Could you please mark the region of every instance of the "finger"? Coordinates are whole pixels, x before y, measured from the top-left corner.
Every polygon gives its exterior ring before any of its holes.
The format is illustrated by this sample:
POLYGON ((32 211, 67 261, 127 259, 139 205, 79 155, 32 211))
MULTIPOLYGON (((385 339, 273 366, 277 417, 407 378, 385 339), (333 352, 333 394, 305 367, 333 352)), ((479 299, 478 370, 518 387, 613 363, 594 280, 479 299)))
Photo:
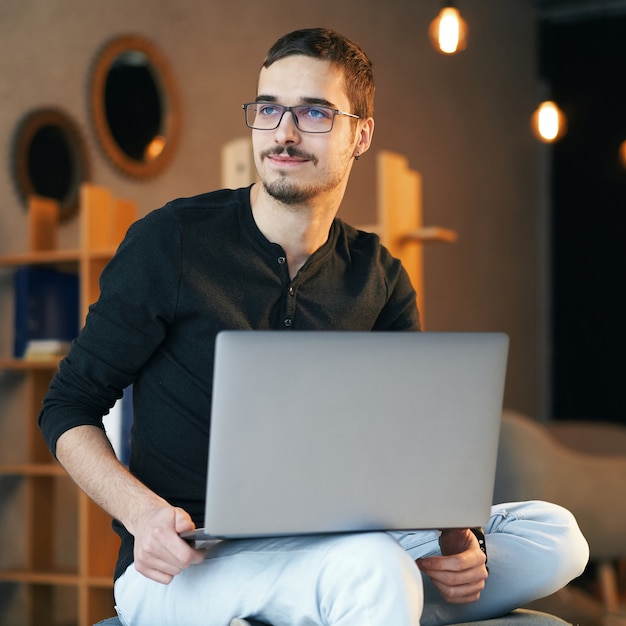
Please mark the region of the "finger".
POLYGON ((167 539, 163 541, 162 546, 164 552, 161 552, 159 556, 167 563, 171 564, 175 568, 179 570, 174 573, 178 573, 183 569, 203 561, 205 555, 204 551, 197 550, 188 542, 183 539, 176 533, 168 535, 167 539))
POLYGON ((447 602, 455 604, 474 602, 478 600, 484 588, 484 581, 480 581, 469 584, 454 586, 448 586, 435 583, 442 596, 447 602))
POLYGON ((486 556, 482 551, 476 550, 468 550, 458 554, 447 556, 435 556, 423 558, 416 561, 421 568, 436 571, 460 571, 477 567, 484 565, 486 561, 486 556))
POLYGON ((149 566, 140 560, 136 560, 134 565, 136 570, 145 577, 160 583, 163 584, 169 584, 174 578, 175 574, 165 571, 154 566, 149 566))
POLYGON ((452 587, 470 584, 477 582, 483 583, 487 576, 487 570, 483 567, 460 571, 449 571, 429 570, 420 567, 420 570, 424 571, 432 580, 444 585, 452 587))
POLYGON ((457 572, 468 568, 468 566, 464 559, 457 555, 453 556, 443 557, 429 557, 417 560, 418 567, 423 570, 434 571, 448 571, 457 572))
POLYGON ((195 524, 192 519, 190 515, 183 509, 179 507, 175 507, 175 519, 174 523, 176 532, 179 533, 191 531, 195 529, 195 524))
POLYGON ((164 584, 169 584, 173 578, 183 570, 192 565, 204 561, 204 552, 200 550, 196 550, 187 545, 183 540, 181 540, 185 546, 186 555, 174 554, 168 550, 161 550, 158 555, 153 552, 137 550, 135 552, 135 566, 138 572, 147 577, 164 584))
POLYGON ((485 586, 486 571, 473 571, 460 573, 446 572, 433 572, 428 574, 431 580, 446 601, 455 603, 472 602, 478 599, 485 586))
POLYGON ((197 551, 175 533, 170 530, 156 527, 143 541, 135 543, 135 560, 141 568, 141 573, 156 572, 162 572, 169 576, 173 576, 193 564, 201 562, 204 557, 204 553, 197 551))

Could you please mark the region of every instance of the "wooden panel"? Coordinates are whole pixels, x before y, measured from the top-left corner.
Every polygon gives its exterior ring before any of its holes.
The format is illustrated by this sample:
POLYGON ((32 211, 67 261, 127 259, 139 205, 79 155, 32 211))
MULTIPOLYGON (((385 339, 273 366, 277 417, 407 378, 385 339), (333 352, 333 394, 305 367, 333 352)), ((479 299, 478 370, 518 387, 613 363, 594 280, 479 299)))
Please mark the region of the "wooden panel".
POLYGON ((54 477, 34 477, 28 479, 27 488, 28 509, 26 522, 29 538, 29 550, 28 561, 29 569, 41 572, 49 572, 54 570, 54 541, 56 520, 54 514, 54 477))
POLYGON ((0 255, 0 265, 5 266, 40 265, 69 265, 70 269, 76 267, 76 263, 80 256, 80 250, 44 250, 30 253, 20 253, 0 255))
POLYGON ((437 226, 422 226, 422 179, 419 173, 409 167, 407 157, 388 151, 380 151, 377 156, 377 198, 378 224, 375 229, 380 236, 383 243, 394 257, 399 258, 407 272, 416 291, 416 297, 423 329, 425 326, 423 243, 432 242, 454 242, 458 238, 455 231, 437 226))
POLYGON ((83 589, 83 600, 81 603, 81 613, 79 617, 79 626, 91 626, 104 619, 115 616, 115 604, 112 588, 103 588, 88 586, 83 589))
POLYGON ((52 373, 50 370, 42 369, 44 370, 33 370, 28 373, 28 380, 29 386, 28 395, 29 399, 27 431, 28 435, 29 458, 32 463, 52 463, 56 464, 56 462, 46 446, 37 423, 37 419, 42 403, 43 398, 48 389, 52 373))
POLYGON ((81 574, 87 577, 103 577, 112 580, 113 572, 118 553, 120 542, 118 537, 111 528, 112 518, 97 505, 85 496, 81 494, 81 501, 80 505, 81 517, 80 549, 81 553, 81 574))
POLYGON ((81 328, 84 324, 90 305, 98 299, 100 292, 100 288, 99 281, 102 271, 108 262, 110 258, 94 258, 87 254, 81 262, 80 291, 81 317, 81 328))
POLYGON ((91 251, 108 250, 117 246, 125 234, 129 226, 136 218, 136 203, 127 199, 114 197, 108 188, 84 183, 81 187, 81 244, 84 249, 91 251))
POLYGON ((59 360, 59 356, 54 356, 49 359, 45 359, 29 361, 17 358, 0 358, 0 370, 19 371, 26 372, 43 370, 47 372, 48 381, 56 370, 58 366, 59 360))
POLYGON ((53 587, 49 585, 35 585, 30 588, 30 613, 28 617, 28 622, 29 626, 54 626, 53 619, 53 587))
POLYGON ((409 168, 407 157, 388 151, 380 151, 377 156, 377 173, 378 219, 381 239, 392 255, 401 260, 417 293, 417 301, 420 312, 423 317, 423 296, 424 292, 423 277, 423 255, 421 246, 409 243, 405 238, 406 234, 419 228, 422 224, 421 178, 418 172, 409 168))
POLYGON ((111 227, 111 235, 110 246, 117 247, 124 237, 129 227, 137 218, 137 210, 136 203, 126 199, 118 198, 115 203, 114 214, 114 218, 111 227))
POLYGON ((111 241, 111 227, 114 202, 112 194, 108 188, 89 184, 82 184, 80 194, 81 247, 86 250, 109 249, 111 241))
POLYGON ((38 196, 31 196, 28 201, 29 223, 29 248, 31 252, 52 250, 56 248, 57 242, 57 230, 60 211, 60 207, 58 202, 52 199, 38 196))

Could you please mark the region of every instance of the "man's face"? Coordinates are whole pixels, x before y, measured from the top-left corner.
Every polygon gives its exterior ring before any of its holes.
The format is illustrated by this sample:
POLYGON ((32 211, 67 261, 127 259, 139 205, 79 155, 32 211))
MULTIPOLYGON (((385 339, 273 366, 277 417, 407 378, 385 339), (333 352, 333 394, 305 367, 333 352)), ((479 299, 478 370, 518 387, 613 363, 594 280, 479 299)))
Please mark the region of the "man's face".
MULTIPOLYGON (((325 193, 336 191, 343 193, 359 141, 361 123, 342 115, 335 116, 332 130, 327 133, 307 133, 298 129, 290 112, 285 112, 278 128, 271 130, 252 130, 252 137, 255 163, 262 183, 269 195, 286 204, 297 204, 310 201, 325 193)), ((351 113, 342 73, 326 61, 299 55, 284 58, 261 70, 258 86, 257 100, 266 101, 285 106, 292 106, 315 103, 351 113)))

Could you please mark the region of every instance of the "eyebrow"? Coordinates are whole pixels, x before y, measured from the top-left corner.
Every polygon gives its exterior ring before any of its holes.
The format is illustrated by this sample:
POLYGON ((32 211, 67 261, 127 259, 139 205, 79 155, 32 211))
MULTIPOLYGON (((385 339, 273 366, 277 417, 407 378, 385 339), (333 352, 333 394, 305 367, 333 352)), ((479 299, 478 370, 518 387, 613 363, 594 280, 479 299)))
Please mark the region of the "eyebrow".
MULTIPOLYGON (((317 105, 326 106, 335 109, 337 108, 335 104, 325 99, 321 98, 307 97, 302 97, 300 103, 302 105, 317 105)), ((278 103, 278 99, 274 96, 260 94, 256 96, 255 102, 265 102, 278 103)))

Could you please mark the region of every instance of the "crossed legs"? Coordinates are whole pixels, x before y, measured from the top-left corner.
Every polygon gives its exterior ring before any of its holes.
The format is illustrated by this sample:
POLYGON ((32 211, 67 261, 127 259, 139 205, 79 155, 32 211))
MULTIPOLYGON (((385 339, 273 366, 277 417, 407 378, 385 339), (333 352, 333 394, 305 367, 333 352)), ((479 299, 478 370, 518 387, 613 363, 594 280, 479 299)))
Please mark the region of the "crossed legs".
POLYGON ((151 626, 155 623, 192 626, 225 626, 234 617, 255 617, 277 626, 415 626, 432 626, 487 618, 503 614, 534 599, 551 594, 582 572, 588 557, 588 547, 571 514, 560 507, 540 502, 502 504, 496 506, 486 527, 490 574, 480 600, 473 604, 452 605, 443 601, 427 576, 423 581, 414 559, 438 553, 437 533, 431 531, 380 533, 226 541, 210 547, 205 561, 182 572, 167 586, 145 579, 131 565, 115 585, 116 599, 121 620, 128 626, 151 626))

